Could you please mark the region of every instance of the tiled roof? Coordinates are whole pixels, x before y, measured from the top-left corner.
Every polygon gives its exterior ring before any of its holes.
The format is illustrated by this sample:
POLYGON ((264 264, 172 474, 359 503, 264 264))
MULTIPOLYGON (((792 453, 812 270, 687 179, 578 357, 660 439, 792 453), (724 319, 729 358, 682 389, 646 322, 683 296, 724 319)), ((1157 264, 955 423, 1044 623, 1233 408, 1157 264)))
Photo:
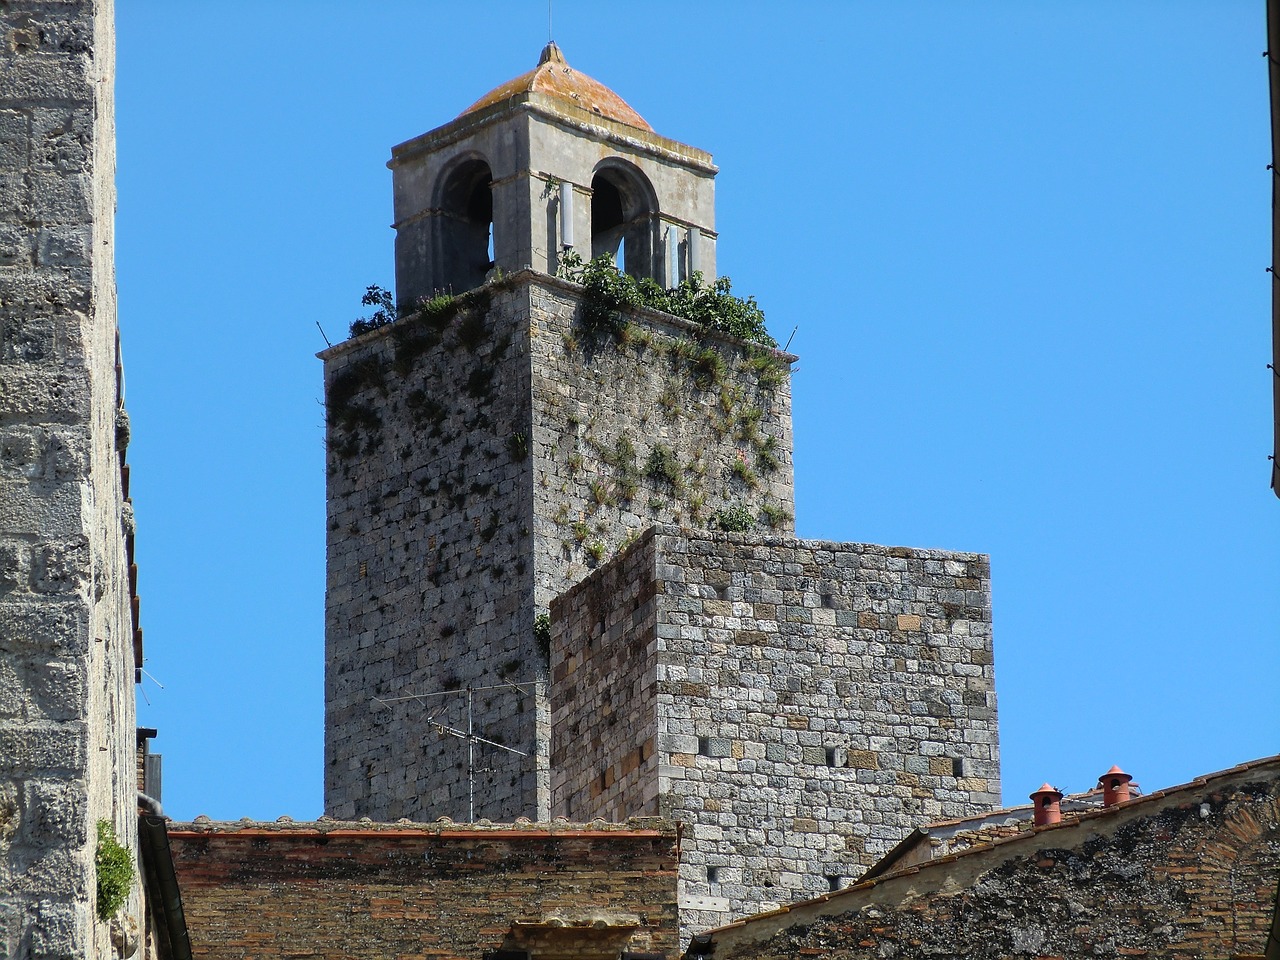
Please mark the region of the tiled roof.
MULTIPOLYGON (((712 938, 720 931, 734 930, 757 921, 778 917, 807 906, 824 904, 874 887, 894 878, 934 871, 937 875, 936 881, 941 883, 947 873, 945 866, 971 856, 1041 836, 1052 831, 1068 831, 1080 827, 1100 825, 1099 821, 1161 807, 1171 800, 1176 801, 1183 794, 1195 794, 1217 783, 1257 769, 1276 768, 1274 775, 1280 774, 1280 755, 1248 762, 1194 779, 1188 782, 1105 807, 1081 804, 1075 811, 1064 810, 1060 823, 1036 826, 1016 822, 1013 830, 979 828, 968 832, 976 840, 971 844, 942 856, 890 868, 878 873, 874 867, 857 883, 810 900, 800 901, 710 930, 697 939, 712 938)), ((1009 809, 962 820, 943 821, 930 827, 960 825, 1030 810, 1030 806, 1009 809)), ((927 833, 927 826, 912 834, 904 844, 914 839, 918 843, 927 833)), ((956 836, 966 831, 956 831, 956 836)))
POLYGON ((612 90, 590 77, 570 67, 556 44, 551 41, 543 50, 537 68, 499 86, 478 100, 459 115, 465 116, 519 95, 535 92, 542 93, 603 117, 651 132, 652 128, 637 112, 612 90))
POLYGON ((372 837, 498 834, 505 840, 513 839, 606 834, 612 836, 648 836, 678 833, 679 827, 671 821, 658 818, 633 818, 619 824, 599 819, 584 823, 558 818, 543 822, 535 822, 523 817, 509 823, 495 823, 485 819, 474 822, 455 822, 446 817, 429 823, 402 820, 395 822, 376 822, 366 818, 350 821, 322 817, 314 821, 297 821, 285 815, 274 821, 257 821, 247 817, 236 821, 216 821, 202 815, 187 823, 171 823, 170 834, 214 834, 220 836, 249 836, 315 834, 350 837, 365 835, 372 837))

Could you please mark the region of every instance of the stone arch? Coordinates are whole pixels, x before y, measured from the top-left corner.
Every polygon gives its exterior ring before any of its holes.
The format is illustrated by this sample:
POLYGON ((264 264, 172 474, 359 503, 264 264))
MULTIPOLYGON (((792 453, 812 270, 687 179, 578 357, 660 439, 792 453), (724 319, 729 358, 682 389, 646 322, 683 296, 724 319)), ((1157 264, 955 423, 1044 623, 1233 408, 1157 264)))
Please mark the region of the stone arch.
POLYGON ((659 209, 656 195, 649 180, 639 168, 619 158, 606 158, 595 167, 591 183, 591 257, 607 254, 614 257, 620 269, 637 278, 654 278, 658 276, 654 237, 659 209))
POLYGON ((492 171, 487 161, 480 155, 473 154, 458 159, 442 172, 437 182, 432 205, 436 213, 434 234, 435 274, 443 288, 463 292, 483 284, 494 260, 492 171))

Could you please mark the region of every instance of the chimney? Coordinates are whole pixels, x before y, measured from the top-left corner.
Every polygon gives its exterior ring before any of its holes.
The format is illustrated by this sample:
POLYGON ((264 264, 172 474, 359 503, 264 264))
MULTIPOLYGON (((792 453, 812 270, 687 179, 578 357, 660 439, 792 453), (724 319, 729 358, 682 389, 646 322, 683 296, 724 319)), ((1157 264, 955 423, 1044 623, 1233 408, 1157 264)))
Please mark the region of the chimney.
POLYGON ((1059 823, 1061 819, 1060 801, 1064 795, 1047 782, 1029 797, 1034 802, 1034 826, 1040 826, 1059 823))
POLYGON ((1131 797, 1129 784, 1132 779, 1131 775, 1124 772, 1114 764, 1098 781, 1103 790, 1103 806, 1108 807, 1120 803, 1127 802, 1131 797))

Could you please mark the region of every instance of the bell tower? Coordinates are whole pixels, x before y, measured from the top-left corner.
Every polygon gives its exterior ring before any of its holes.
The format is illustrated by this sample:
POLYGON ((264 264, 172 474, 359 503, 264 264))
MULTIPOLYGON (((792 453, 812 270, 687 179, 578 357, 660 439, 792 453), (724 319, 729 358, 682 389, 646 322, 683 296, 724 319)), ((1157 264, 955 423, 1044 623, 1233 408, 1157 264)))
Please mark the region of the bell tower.
POLYGON ((489 92, 450 123, 394 148, 391 163, 394 189, 397 291, 402 304, 440 291, 459 293, 478 286, 495 271, 508 276, 526 268, 555 275, 560 253, 571 248, 585 259, 612 253, 626 272, 673 286, 696 270, 715 277, 714 178, 717 171, 709 154, 657 135, 649 124, 613 91, 570 67, 558 47, 549 42, 533 70, 489 92))
POLYGON ((555 44, 547 45, 535 69, 491 91, 449 123, 392 149, 397 297, 404 318, 323 351, 327 416, 327 534, 325 808, 334 817, 504 819, 550 816, 549 608, 556 598, 658 523, 695 529, 726 512, 789 534, 793 510, 788 356, 656 311, 637 309, 617 332, 592 331, 583 325, 584 287, 556 275, 565 254, 613 256, 620 271, 673 288, 696 271, 715 277, 714 176, 708 153, 662 137, 614 92, 570 67, 555 44))

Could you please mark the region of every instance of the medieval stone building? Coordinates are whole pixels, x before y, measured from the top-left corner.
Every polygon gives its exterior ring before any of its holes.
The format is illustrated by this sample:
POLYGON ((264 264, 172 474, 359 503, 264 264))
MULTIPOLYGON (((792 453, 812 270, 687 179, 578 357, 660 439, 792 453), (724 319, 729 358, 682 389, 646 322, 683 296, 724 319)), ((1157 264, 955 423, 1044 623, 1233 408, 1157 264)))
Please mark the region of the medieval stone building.
POLYGON ((0 957, 424 957, 502 960, 660 960, 682 949, 710 956, 1260 956, 1273 915, 1280 853, 1280 760, 1260 761, 1174 789, 1029 827, 993 811, 1000 789, 985 556, 794 539, 788 354, 652 309, 607 307, 577 263, 606 254, 629 275, 671 288, 716 266, 711 157, 658 135, 614 93, 569 68, 553 45, 535 70, 493 91, 452 122, 394 150, 398 285, 407 314, 325 352, 329 474, 325 784, 328 816, 314 823, 168 824, 146 790, 150 731, 135 731, 132 681, 142 659, 111 250, 113 193, 111 0, 9 0, 0 14, 0 957), (137 868, 107 870, 99 831, 115 834, 137 868))
POLYGON ((655 310, 633 308, 603 327, 592 321, 600 306, 566 266, 604 253, 629 275, 668 288, 715 268, 714 173, 709 154, 662 137, 614 93, 572 69, 551 43, 535 69, 486 95, 448 124, 393 149, 397 287, 403 316, 323 352, 328 413, 328 570, 326 616, 326 812, 334 817, 496 819, 671 817, 685 825, 680 900, 685 923, 704 925, 840 886, 873 862, 921 817, 961 816, 995 807, 1000 792, 987 559, 979 555, 794 540, 789 373, 794 356, 655 310), (727 534, 725 517, 746 518, 727 534))

